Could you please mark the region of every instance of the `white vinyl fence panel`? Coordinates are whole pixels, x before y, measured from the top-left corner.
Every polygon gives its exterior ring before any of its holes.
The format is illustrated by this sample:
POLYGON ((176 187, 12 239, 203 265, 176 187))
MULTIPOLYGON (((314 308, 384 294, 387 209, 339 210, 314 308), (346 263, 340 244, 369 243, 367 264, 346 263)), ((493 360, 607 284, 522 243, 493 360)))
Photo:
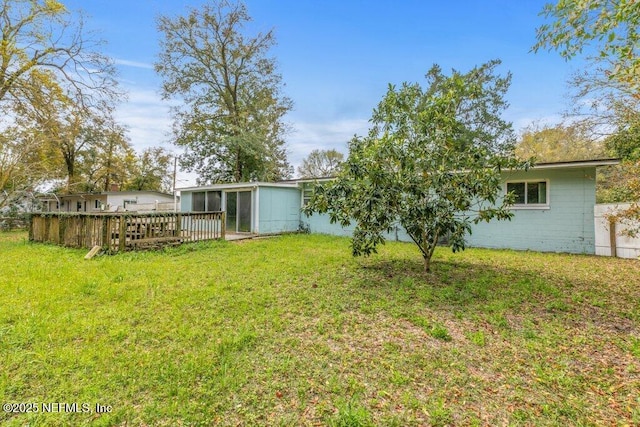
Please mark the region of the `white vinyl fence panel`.
POLYGON ((625 225, 618 223, 614 224, 614 229, 612 230, 607 215, 628 208, 631 204, 599 204, 594 207, 595 223, 595 235, 596 255, 605 256, 612 256, 615 251, 615 256, 622 258, 640 258, 640 235, 634 238, 624 235, 625 225))

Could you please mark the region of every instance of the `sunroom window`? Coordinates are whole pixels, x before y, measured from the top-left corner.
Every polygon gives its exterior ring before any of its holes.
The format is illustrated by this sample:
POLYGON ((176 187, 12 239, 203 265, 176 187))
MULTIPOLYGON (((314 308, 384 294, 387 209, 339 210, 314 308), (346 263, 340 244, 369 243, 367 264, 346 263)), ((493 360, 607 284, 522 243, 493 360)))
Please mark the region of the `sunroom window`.
POLYGON ((506 187, 507 193, 513 193, 515 196, 514 205, 526 206, 530 205, 533 206, 541 206, 548 205, 548 185, 546 181, 523 181, 521 182, 508 182, 506 187))
POLYGON ((192 195, 192 211, 197 212, 216 212, 221 210, 221 191, 206 191, 201 192, 194 192, 192 195))

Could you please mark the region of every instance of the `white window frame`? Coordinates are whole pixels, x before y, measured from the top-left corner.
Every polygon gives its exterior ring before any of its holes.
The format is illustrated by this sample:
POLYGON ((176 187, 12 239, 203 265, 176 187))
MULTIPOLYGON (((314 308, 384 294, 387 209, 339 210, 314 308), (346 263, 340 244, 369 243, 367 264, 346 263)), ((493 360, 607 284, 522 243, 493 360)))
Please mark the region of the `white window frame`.
POLYGON ((203 190, 199 191, 195 191, 191 193, 192 200, 191 203, 191 212, 217 212, 210 209, 209 204, 209 193, 219 193, 220 199, 220 208, 219 212, 223 210, 223 190, 203 190), (194 205, 194 194, 204 194, 204 210, 200 211, 196 211, 194 205))
POLYGON ((130 205, 137 205, 137 199, 125 199, 127 200, 123 200, 123 208, 125 208, 125 209, 130 205))
POLYGON ((505 196, 508 192, 508 184, 512 184, 525 183, 525 204, 515 204, 509 207, 510 209, 517 210, 549 210, 550 208, 551 193, 550 188, 550 181, 547 179, 530 179, 526 180, 509 180, 504 183, 503 192, 505 196), (546 184, 546 199, 545 203, 528 204, 526 200, 528 192, 528 183, 539 183, 544 181, 546 184))
POLYGON ((311 199, 313 195, 314 189, 314 187, 308 184, 303 184, 301 194, 301 207, 305 207, 309 202, 311 199))

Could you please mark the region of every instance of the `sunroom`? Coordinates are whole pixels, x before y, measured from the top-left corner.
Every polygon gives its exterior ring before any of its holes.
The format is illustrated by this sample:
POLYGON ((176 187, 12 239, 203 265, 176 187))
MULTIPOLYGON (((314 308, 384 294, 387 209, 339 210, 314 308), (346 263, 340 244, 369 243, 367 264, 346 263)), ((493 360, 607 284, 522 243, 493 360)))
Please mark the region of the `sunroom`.
POLYGON ((181 212, 207 212, 226 211, 226 216, 225 232, 233 234, 267 234, 298 231, 300 224, 300 191, 296 183, 275 183, 254 182, 248 183, 218 184, 180 189, 181 197, 181 212))

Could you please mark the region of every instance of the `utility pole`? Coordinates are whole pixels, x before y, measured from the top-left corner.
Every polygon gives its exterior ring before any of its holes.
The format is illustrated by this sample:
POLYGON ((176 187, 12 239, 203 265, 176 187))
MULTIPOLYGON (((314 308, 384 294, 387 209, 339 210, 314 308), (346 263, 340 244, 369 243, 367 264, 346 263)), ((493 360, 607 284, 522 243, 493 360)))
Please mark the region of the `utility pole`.
POLYGON ((177 200, 176 183, 177 167, 177 163, 178 157, 174 155, 174 162, 173 181, 173 185, 174 205, 174 213, 177 212, 177 200))

